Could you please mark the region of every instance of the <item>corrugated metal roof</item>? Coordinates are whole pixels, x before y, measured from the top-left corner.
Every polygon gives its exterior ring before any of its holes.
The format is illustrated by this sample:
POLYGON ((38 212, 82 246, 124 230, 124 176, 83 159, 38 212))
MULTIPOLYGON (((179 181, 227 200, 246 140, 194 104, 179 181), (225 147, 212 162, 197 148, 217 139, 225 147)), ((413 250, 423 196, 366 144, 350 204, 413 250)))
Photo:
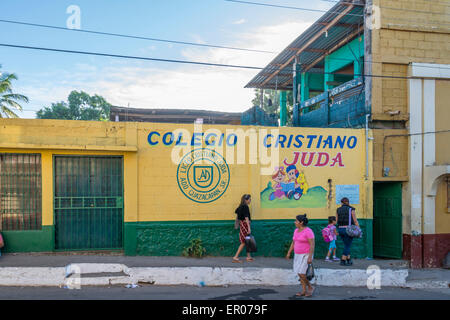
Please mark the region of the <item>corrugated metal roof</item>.
MULTIPOLYGON (((341 14, 348 9, 349 11, 338 20, 335 25, 328 29, 327 35, 321 35, 305 48, 310 49, 302 52, 299 57, 299 62, 303 68, 311 68, 310 72, 323 72, 323 62, 310 65, 326 54, 314 50, 324 50, 328 51, 335 47, 347 37, 352 37, 347 41, 351 41, 363 27, 364 23, 364 7, 360 5, 356 5, 349 9, 348 0, 341 0, 298 37, 276 57, 247 84, 244 88, 283 89, 292 89, 292 62, 285 66, 278 74, 267 81, 268 78, 290 60, 294 58, 298 51, 292 48, 301 48, 307 44, 311 39, 319 33, 323 33, 329 24, 341 14)), ((361 4, 362 0, 356 0, 354 4, 361 4)))

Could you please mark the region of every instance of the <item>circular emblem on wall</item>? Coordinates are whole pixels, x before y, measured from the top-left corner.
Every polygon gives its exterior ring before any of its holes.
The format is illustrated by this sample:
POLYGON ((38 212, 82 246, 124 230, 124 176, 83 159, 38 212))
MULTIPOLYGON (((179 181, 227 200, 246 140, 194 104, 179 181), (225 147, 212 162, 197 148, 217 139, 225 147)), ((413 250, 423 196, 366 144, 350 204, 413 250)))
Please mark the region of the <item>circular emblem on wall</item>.
POLYGON ((195 202, 204 203, 212 202, 220 198, 226 191, 228 187, 230 179, 230 171, 228 165, 222 155, 213 150, 204 148, 205 149, 196 149, 190 152, 183 157, 180 162, 177 169, 177 179, 179 188, 186 197, 195 202))

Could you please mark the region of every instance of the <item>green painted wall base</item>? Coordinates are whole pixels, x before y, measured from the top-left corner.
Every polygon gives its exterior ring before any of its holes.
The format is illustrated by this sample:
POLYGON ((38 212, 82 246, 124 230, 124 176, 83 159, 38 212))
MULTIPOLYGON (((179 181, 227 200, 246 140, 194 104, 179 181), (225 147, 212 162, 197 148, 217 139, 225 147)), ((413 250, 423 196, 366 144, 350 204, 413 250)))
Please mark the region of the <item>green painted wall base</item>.
MULTIPOLYGON (((208 255, 213 256, 233 256, 239 245, 239 231, 234 229, 234 221, 198 221, 188 222, 180 221, 178 222, 151 222, 125 223, 125 243, 124 247, 126 255, 173 256, 181 256, 183 249, 189 246, 191 240, 197 238, 201 239, 208 255)), ((284 257, 290 244, 295 227, 293 220, 253 220, 252 225, 252 231, 257 243, 258 251, 254 256, 263 256, 284 257)), ((356 258, 373 258, 372 219, 358 219, 364 234, 363 239, 354 239, 351 255, 356 258)), ((329 245, 323 241, 321 231, 327 224, 327 220, 310 220, 309 227, 314 231, 316 239, 315 258, 320 259, 325 258, 329 245)), ((343 248, 343 243, 338 236, 337 247, 337 255, 341 255, 343 248)), ((245 255, 245 251, 241 254, 245 255)))
POLYGON ((42 226, 42 230, 30 231, 1 231, 4 239, 5 247, 1 250, 4 252, 48 252, 53 251, 54 246, 53 243, 54 243, 53 238, 54 230, 53 226, 42 226))

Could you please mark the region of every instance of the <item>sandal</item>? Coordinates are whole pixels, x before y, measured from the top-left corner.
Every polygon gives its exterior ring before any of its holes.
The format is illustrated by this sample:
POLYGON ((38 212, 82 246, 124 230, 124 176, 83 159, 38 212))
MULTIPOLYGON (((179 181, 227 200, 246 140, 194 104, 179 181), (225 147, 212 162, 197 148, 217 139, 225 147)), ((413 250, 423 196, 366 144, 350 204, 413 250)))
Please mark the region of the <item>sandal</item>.
POLYGON ((246 261, 251 262, 255 260, 252 258, 246 258, 246 261))
POLYGON ((304 295, 307 297, 312 297, 312 295, 315 289, 313 286, 312 289, 306 294, 304 295))
POLYGON ((296 297, 305 296, 305 292, 299 292, 294 295, 298 296, 296 297))
POLYGON ((234 258, 232 260, 233 263, 242 263, 242 261, 238 259, 234 258))

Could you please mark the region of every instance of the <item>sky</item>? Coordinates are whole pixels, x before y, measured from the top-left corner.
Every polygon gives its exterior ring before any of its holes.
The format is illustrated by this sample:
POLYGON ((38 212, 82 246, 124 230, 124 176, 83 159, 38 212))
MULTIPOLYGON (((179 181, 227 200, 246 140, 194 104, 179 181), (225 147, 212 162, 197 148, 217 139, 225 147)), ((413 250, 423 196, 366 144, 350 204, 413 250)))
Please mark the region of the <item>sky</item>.
MULTIPOLYGON (((0 19, 65 27, 73 14, 66 11, 73 4, 80 8, 80 29, 215 45, 236 47, 277 52, 271 53, 248 52, 218 48, 209 48, 91 34, 62 30, 55 30, 0 22, 0 43, 147 57, 264 67, 282 50, 324 13, 260 6, 217 0, 69 0, 34 0, 0 1, 0 19)), ((14 91, 27 96, 30 100, 28 104, 23 104, 24 111, 17 114, 24 118, 35 118, 35 111, 59 101, 67 101, 68 94, 74 90, 100 95, 113 105, 135 108, 175 108, 238 112, 251 108, 255 90, 243 88, 259 71, 254 70, 179 64, 164 62, 145 61, 0 47, 1 72, 15 73, 20 79, 13 83, 14 91)), ((257 2, 326 10, 335 4, 326 0, 281 0, 273 1, 261 0, 257 2)))

